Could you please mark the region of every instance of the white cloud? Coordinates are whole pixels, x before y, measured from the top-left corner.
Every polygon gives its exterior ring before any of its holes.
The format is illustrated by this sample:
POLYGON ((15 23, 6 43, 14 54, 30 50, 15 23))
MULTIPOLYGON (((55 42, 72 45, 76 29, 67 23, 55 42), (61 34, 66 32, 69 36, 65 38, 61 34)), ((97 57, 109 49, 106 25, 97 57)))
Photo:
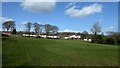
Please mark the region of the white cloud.
POLYGON ((76 7, 75 5, 71 7, 66 10, 65 9, 65 14, 66 14, 72 17, 79 17, 77 18, 87 16, 93 14, 102 12, 102 10, 103 6, 100 4, 94 3, 94 4, 87 6, 83 7, 80 11, 80 8, 79 10, 77 5, 76 7))
POLYGON ((79 32, 81 31, 77 31, 69 29, 66 29, 62 32, 79 32))
POLYGON ((69 29, 65 29, 64 32, 69 32, 70 30, 69 29))
POLYGON ((112 26, 110 26, 109 31, 113 31, 114 27, 112 26))
POLYGON ((25 22, 21 22, 22 25, 24 25, 29 21, 25 22))
POLYGON ((13 19, 2 17, 0 17, 0 23, 2 23, 8 21, 13 21, 13 19))
POLYGON ((51 12, 54 8, 56 4, 56 0, 24 0, 21 4, 21 5, 25 11, 26 10, 32 12, 51 12))
POLYGON ((75 3, 68 3, 70 4, 66 5, 66 9, 67 8, 71 7, 75 5, 75 3))

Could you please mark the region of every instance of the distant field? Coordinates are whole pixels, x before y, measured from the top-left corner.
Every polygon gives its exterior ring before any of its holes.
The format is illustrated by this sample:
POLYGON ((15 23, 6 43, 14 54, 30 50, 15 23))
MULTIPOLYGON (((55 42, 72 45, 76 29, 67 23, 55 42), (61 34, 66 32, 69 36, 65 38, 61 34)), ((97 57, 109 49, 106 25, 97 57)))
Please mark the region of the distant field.
POLYGON ((3 38, 3 43, 2 47, 3 51, 3 66, 114 66, 118 65, 118 53, 117 48, 119 47, 112 45, 107 45, 95 44, 88 42, 86 42, 78 40, 67 40, 43 39, 32 38, 18 37, 10 37, 8 38, 3 38))

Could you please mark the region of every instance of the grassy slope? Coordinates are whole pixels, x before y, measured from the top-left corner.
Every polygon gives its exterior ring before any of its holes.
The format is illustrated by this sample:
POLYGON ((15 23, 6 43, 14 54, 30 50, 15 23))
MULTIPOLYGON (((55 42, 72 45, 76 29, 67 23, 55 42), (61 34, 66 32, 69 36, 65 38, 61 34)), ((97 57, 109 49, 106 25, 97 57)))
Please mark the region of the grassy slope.
POLYGON ((50 66, 48 65, 57 66, 79 66, 100 66, 98 65, 105 66, 107 65, 112 66, 117 65, 118 61, 117 62, 118 58, 117 51, 117 46, 107 45, 93 44, 88 42, 84 42, 79 40, 59 40, 43 39, 29 38, 17 37, 13 37, 11 38, 3 39, 3 48, 2 46, 3 52, 3 66, 37 66, 50 66))

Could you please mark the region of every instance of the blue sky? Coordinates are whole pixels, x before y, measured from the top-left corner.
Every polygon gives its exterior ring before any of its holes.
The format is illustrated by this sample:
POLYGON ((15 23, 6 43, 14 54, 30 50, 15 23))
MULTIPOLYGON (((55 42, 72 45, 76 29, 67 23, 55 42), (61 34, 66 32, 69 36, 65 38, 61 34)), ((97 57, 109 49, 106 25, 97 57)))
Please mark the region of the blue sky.
MULTIPOLYGON (((38 6, 40 11, 36 12, 37 11, 31 11, 31 8, 25 7, 26 5, 23 6, 22 7, 20 2, 3 2, 2 5, 2 17, 4 18, 11 19, 15 21, 16 21, 16 27, 18 31, 19 29, 19 31, 24 29, 25 27, 24 28, 24 23, 29 21, 33 23, 35 22, 39 22, 41 24, 50 24, 58 26, 61 29, 58 31, 64 31, 79 32, 83 32, 85 30, 89 32, 90 34, 91 32, 90 30, 92 26, 95 22, 99 21, 102 27, 102 32, 106 32, 110 30, 114 31, 118 31, 118 6, 117 2, 74 2, 75 6, 77 6, 79 7, 75 9, 78 10, 83 10, 81 9, 87 6, 88 6, 88 7, 94 4, 102 5, 102 9, 99 13, 99 11, 92 11, 95 13, 87 14, 87 15, 82 17, 82 15, 81 17, 79 13, 78 16, 79 17, 74 16, 70 16, 70 13, 65 13, 66 10, 70 9, 73 5, 67 6, 72 2, 60 2, 54 3, 56 4, 49 7, 49 8, 50 12, 46 12, 49 10, 44 9, 43 10, 44 6, 38 6), (65 7, 68 6, 68 8, 65 7), (52 10, 50 10, 51 7, 52 10), (54 9, 53 7, 54 5, 54 9)), ((34 9, 38 9, 36 8, 38 7, 34 6, 35 8, 31 7, 34 9)))

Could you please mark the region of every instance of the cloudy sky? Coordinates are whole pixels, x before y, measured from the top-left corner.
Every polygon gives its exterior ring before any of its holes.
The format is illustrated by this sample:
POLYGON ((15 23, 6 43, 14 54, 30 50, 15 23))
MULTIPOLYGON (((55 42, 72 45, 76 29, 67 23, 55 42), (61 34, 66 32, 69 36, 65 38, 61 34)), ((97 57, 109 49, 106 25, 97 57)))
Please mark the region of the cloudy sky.
POLYGON ((41 24, 50 24, 58 26, 60 29, 60 31, 71 32, 83 32, 85 30, 89 32, 91 32, 90 30, 92 26, 95 22, 99 21, 102 27, 102 31, 105 32, 112 30, 110 31, 118 31, 118 6, 117 2, 55 2, 55 0, 52 1, 54 2, 28 2, 31 0, 26 0, 23 2, 3 2, 2 5, 2 18, 1 16, 2 22, 9 20, 13 20, 16 21, 16 26, 17 30, 24 30, 24 23, 28 22, 29 21, 33 23, 38 22, 41 24))

